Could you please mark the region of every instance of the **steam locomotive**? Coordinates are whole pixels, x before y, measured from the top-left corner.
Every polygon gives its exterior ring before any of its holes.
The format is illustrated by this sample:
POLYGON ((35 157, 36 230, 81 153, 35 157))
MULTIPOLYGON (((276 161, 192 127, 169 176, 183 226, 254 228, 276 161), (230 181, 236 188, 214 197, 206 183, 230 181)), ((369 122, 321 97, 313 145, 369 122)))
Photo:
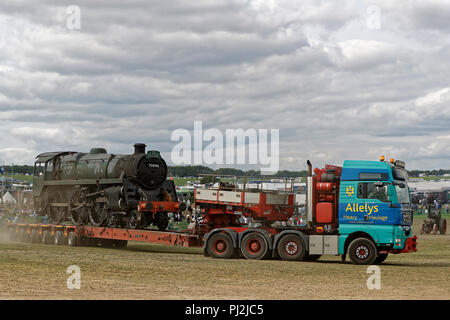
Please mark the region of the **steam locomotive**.
POLYGON ((173 181, 167 180, 168 169, 166 163, 158 151, 146 151, 146 145, 138 142, 134 147, 134 153, 123 155, 108 154, 104 148, 92 148, 89 153, 73 152, 69 151, 44 153, 37 156, 35 164, 33 182, 33 201, 38 215, 47 216, 51 223, 60 224, 68 221, 77 225, 84 225, 116 227, 124 227, 134 229, 143 229, 152 225, 156 226, 161 230, 166 230, 169 221, 168 213, 177 210, 183 211, 183 204, 178 202, 175 187, 173 181), (146 208, 145 212, 139 208, 139 201, 146 201, 146 208))

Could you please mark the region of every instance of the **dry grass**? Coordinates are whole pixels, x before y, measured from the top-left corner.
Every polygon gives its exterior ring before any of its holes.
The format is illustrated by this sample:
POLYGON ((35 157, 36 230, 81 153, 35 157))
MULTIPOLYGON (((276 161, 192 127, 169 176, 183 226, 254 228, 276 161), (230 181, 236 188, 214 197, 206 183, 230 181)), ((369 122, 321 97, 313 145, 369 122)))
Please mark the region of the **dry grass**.
MULTIPOLYGON (((419 252, 412 254, 402 254, 389 257, 381 267, 381 290, 367 290, 366 281, 370 275, 366 273, 367 267, 340 262, 340 258, 331 256, 322 257, 318 262, 288 262, 276 260, 257 261, 241 260, 217 260, 203 257, 202 249, 188 249, 136 243, 130 243, 127 249, 112 249, 85 247, 59 247, 46 245, 0 242, 0 299, 271 299, 450 299, 450 235, 419 235, 419 252), (66 267, 74 264, 81 267, 81 290, 69 290, 66 286, 66 267)), ((421 222, 419 218, 415 226, 416 233, 421 222)))

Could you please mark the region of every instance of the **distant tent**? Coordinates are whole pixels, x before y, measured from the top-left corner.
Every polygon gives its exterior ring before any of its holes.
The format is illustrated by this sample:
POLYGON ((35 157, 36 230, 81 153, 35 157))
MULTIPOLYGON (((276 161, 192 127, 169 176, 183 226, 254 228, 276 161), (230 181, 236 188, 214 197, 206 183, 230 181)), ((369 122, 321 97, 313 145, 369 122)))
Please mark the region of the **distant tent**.
POLYGON ((15 204, 16 202, 15 198, 12 196, 10 192, 6 192, 3 197, 3 199, 2 197, 3 203, 8 204, 8 203, 11 204, 15 204))

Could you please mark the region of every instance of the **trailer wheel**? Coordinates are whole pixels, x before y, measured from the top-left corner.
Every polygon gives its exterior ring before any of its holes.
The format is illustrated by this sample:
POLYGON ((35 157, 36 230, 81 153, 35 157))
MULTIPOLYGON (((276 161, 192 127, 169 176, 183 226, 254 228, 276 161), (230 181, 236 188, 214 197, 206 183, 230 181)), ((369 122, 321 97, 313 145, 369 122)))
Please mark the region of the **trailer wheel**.
POLYGON ((447 229, 447 224, 446 219, 441 219, 439 223, 439 233, 441 234, 445 234, 447 229))
POLYGON ((244 236, 244 237, 241 243, 241 252, 244 257, 248 259, 257 260, 267 258, 268 254, 269 254, 268 245, 266 238, 261 234, 257 232, 253 232, 244 236))
POLYGON ((38 230, 33 229, 32 231, 31 229, 31 243, 38 243, 40 242, 38 230))
POLYGON ((16 241, 17 239, 17 232, 15 228, 10 228, 9 231, 9 240, 12 241, 16 241))
POLYGON ((304 242, 302 238, 297 235, 293 234, 289 234, 282 237, 278 243, 277 247, 277 251, 282 260, 293 261, 299 261, 304 259, 306 254, 306 247, 304 242))
POLYGON ((373 263, 377 257, 376 252, 376 248, 372 241, 366 238, 357 238, 351 242, 348 248, 348 252, 350 260, 355 264, 364 265, 369 265, 373 263))
POLYGON ((113 247, 118 248, 122 248, 127 246, 127 240, 113 240, 113 247))
POLYGON ((52 236, 49 230, 44 230, 43 232, 42 243, 45 244, 52 244, 53 240, 52 242, 52 236))
POLYGON ((374 261, 373 264, 377 265, 383 263, 386 259, 388 257, 388 253, 384 253, 382 254, 378 254, 378 255, 374 261))
POLYGON ((77 246, 79 245, 78 240, 78 236, 74 233, 76 232, 70 231, 67 238, 68 246, 77 246))
POLYGON ((63 231, 57 230, 55 233, 54 239, 55 245, 64 245, 65 243, 65 239, 63 231))
POLYGON ((227 259, 232 258, 234 254, 234 250, 233 245, 231 238, 227 234, 223 233, 217 233, 212 235, 208 241, 207 246, 208 253, 212 258, 227 259))
POLYGON ((18 238, 19 242, 26 242, 26 239, 27 233, 26 229, 23 228, 19 229, 19 231, 18 238))

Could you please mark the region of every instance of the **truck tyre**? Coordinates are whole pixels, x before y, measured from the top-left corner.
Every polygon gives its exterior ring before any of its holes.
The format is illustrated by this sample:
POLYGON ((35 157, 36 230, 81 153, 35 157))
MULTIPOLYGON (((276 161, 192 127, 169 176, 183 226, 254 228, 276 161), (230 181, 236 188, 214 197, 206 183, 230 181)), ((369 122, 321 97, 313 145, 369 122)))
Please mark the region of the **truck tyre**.
POLYGON ((288 234, 283 236, 278 243, 277 247, 277 251, 279 255, 282 260, 293 261, 299 261, 304 259, 306 254, 306 248, 305 244, 303 240, 300 236, 293 234, 288 234))
POLYGON ((447 225, 446 219, 442 219, 442 217, 439 223, 439 232, 440 234, 444 234, 446 233, 447 225))
POLYGON ((244 236, 244 237, 241 243, 241 252, 244 257, 248 259, 257 260, 263 259, 268 257, 269 252, 269 248, 268 243, 265 237, 261 234, 257 232, 253 232, 244 236))
POLYGON ((67 242, 68 242, 68 246, 78 246, 78 237, 75 233, 75 232, 72 231, 68 233, 67 242))
POLYGON ((377 256, 377 252, 376 247, 372 241, 366 238, 357 238, 351 242, 348 248, 348 252, 350 260, 355 264, 362 265, 368 265, 373 264, 377 256))
POLYGON ((65 243, 65 239, 63 231, 58 230, 58 231, 55 232, 54 241, 55 241, 55 245, 64 245, 65 243))
POLYGON ((378 255, 373 263, 373 264, 377 265, 383 263, 386 259, 388 257, 388 253, 384 253, 382 254, 378 254, 378 255))
POLYGON ((53 242, 52 236, 49 230, 44 230, 43 232, 42 243, 45 244, 52 244, 53 242))
POLYGON ((230 236, 224 233, 217 233, 213 235, 208 239, 207 247, 208 253, 212 258, 227 259, 234 257, 234 251, 232 239, 231 240, 230 236))

